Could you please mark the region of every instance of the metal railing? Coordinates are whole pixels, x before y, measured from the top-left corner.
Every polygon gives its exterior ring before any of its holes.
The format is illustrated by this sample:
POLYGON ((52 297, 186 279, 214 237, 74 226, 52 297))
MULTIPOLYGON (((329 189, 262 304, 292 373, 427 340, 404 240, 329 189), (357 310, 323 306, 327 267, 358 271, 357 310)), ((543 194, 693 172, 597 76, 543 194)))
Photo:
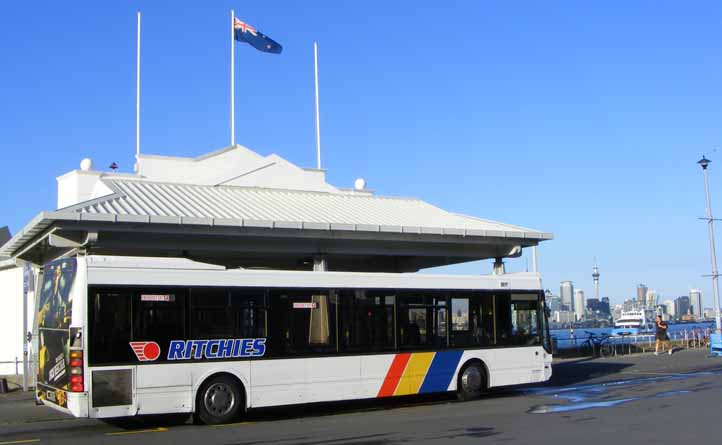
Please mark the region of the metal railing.
POLYGON ((17 355, 13 361, 0 361, 0 365, 14 364, 15 368, 15 373, 13 374, 17 377, 21 375, 22 375, 19 371, 23 366, 23 362, 22 358, 18 358, 17 355))
MULTIPOLYGON (((611 356, 624 355, 654 351, 656 343, 655 334, 640 334, 642 335, 610 336, 602 341, 610 345, 606 350, 611 350, 611 356)), ((590 355, 595 356, 599 355, 599 344, 590 344, 588 335, 582 331, 577 335, 564 337, 552 336, 553 353, 559 357, 572 356, 585 356, 590 355), (560 347, 560 341, 564 346, 560 347)), ((669 333, 670 344, 674 348, 709 348, 711 329, 702 329, 686 330, 669 333)), ((606 335, 595 333, 597 342, 606 335)))

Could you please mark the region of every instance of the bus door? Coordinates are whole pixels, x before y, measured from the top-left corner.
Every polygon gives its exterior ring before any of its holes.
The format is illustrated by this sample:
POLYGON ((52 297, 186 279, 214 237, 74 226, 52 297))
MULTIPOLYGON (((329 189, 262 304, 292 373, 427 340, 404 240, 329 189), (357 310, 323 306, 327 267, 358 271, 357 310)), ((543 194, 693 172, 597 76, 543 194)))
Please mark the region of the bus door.
POLYGON ((514 293, 510 294, 494 294, 495 336, 495 361, 497 368, 495 386, 525 382, 531 383, 542 379, 544 366, 544 352, 542 347, 542 328, 539 324, 538 312, 540 308, 537 294, 531 293, 514 293))
POLYGON ((186 336, 186 320, 187 290, 182 288, 150 288, 90 287, 88 291, 89 316, 88 351, 90 370, 90 404, 92 417, 102 417, 191 411, 192 406, 191 369, 190 361, 168 360, 169 346, 172 340, 183 340, 186 336))
POLYGON ((130 346, 132 327, 132 316, 131 312, 133 292, 127 289, 106 289, 90 287, 88 291, 88 324, 87 335, 89 375, 86 379, 89 393, 90 417, 110 417, 134 415, 137 411, 136 387, 137 375, 137 360, 130 346))

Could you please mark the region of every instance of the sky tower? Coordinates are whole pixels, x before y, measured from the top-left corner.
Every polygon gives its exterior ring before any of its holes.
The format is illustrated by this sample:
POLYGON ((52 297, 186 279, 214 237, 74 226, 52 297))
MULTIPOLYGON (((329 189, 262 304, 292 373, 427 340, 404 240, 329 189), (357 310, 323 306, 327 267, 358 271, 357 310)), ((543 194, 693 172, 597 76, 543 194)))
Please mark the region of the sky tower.
POLYGON ((596 263, 596 259, 595 259, 592 276, 594 284, 595 296, 596 299, 599 300, 599 278, 600 274, 599 273, 598 266, 596 263))

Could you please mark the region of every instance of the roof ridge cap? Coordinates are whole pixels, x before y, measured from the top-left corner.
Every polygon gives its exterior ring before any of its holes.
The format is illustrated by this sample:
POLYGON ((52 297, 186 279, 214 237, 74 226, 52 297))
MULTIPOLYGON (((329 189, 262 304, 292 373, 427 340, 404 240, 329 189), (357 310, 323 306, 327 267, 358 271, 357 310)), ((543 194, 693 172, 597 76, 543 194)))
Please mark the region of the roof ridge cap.
POLYGON ((253 186, 238 185, 218 184, 214 185, 210 184, 197 184, 168 181, 160 181, 142 177, 126 177, 118 178, 111 176, 105 176, 100 179, 112 182, 136 182, 156 184, 166 184, 197 187, 212 188, 220 188, 237 189, 295 193, 330 195, 343 197, 364 198, 370 198, 413 201, 417 201, 432 205, 420 198, 412 197, 385 195, 374 195, 347 193, 341 193, 319 190, 290 189, 253 186))

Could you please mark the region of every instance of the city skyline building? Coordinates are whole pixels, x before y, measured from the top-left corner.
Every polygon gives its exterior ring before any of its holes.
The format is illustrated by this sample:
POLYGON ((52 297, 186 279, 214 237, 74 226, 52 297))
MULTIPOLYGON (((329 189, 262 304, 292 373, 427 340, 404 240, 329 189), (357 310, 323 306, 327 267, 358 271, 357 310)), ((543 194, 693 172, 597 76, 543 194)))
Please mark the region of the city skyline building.
POLYGON ((562 305, 566 306, 565 310, 574 311, 574 304, 573 300, 574 294, 574 286, 572 281, 567 280, 560 283, 560 297, 562 305))
POLYGON ((636 301, 641 304, 646 304, 646 297, 648 289, 646 285, 641 283, 637 285, 636 294, 636 301))
POLYGON ((675 301, 675 316, 680 319, 689 313, 690 305, 690 301, 689 296, 679 296, 675 301))
POLYGON ((595 299, 599 300, 600 299, 599 290, 599 281, 600 275, 599 271, 598 266, 596 263, 596 259, 595 258, 595 263, 593 267, 593 271, 592 275, 594 286, 595 293, 594 295, 595 299))
POLYGON ((704 307, 703 307, 701 291, 698 289, 689 289, 689 296, 690 306, 692 310, 692 314, 698 319, 703 317, 704 311, 704 307))
POLYGON ((607 297, 602 297, 600 301, 600 311, 608 315, 611 315, 611 310, 610 299, 607 297))
POLYGON ((675 308, 675 304, 673 300, 665 300, 663 303, 666 307, 667 314, 671 317, 669 318, 674 318, 676 315, 675 308))
POLYGON ((654 290, 647 290, 646 299, 646 307, 653 308, 657 307, 657 302, 658 296, 656 291, 654 290))
POLYGON ((585 311, 586 308, 584 291, 581 289, 574 289, 574 311, 575 317, 577 321, 584 319, 585 311))

